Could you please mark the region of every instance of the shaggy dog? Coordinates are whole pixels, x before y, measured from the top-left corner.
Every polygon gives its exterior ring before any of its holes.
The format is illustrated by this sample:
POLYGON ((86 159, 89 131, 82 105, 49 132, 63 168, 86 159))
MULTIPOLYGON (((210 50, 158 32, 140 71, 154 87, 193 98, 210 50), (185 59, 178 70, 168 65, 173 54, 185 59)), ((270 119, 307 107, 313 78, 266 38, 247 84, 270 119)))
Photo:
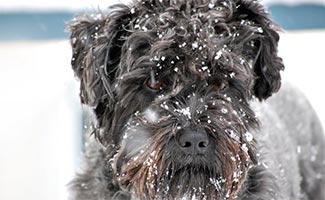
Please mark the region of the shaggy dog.
POLYGON ((136 0, 128 6, 124 5, 113 6, 108 14, 101 13, 77 16, 69 25, 73 51, 72 66, 76 76, 80 79, 81 102, 86 105, 93 113, 91 136, 86 145, 84 165, 70 185, 72 199, 81 200, 140 199, 201 199, 294 200, 301 199, 320 200, 325 199, 325 166, 324 137, 321 126, 313 110, 307 101, 297 90, 285 84, 280 88, 281 83, 280 72, 284 67, 281 58, 277 56, 278 27, 271 21, 267 12, 257 1, 241 0, 136 0))

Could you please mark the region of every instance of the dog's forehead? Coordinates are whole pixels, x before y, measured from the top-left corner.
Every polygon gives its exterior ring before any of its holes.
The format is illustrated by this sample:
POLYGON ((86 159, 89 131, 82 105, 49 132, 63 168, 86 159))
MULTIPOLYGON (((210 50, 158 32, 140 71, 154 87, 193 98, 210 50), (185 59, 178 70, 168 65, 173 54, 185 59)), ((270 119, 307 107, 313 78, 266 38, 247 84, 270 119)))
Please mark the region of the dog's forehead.
MULTIPOLYGON (((237 74, 241 74, 244 76, 252 76, 252 59, 249 57, 233 49, 226 44, 223 44, 223 39, 220 39, 219 44, 215 43, 213 44, 204 38, 196 37, 186 38, 186 40, 175 35, 176 36, 170 38, 170 42, 153 36, 152 41, 143 49, 143 47, 135 48, 129 48, 128 52, 126 57, 133 61, 128 64, 126 72, 127 72, 144 68, 143 72, 149 75, 151 70, 155 71, 156 75, 167 78, 180 77, 193 79, 206 79, 210 77, 226 78, 231 77, 237 74), (137 52, 144 52, 140 54, 137 52)), ((141 36, 136 35, 137 39, 141 41, 141 36)), ((134 42, 129 45, 134 45, 134 42)))
MULTIPOLYGON (((195 1, 191 8, 183 9, 181 5, 173 5, 173 10, 168 3, 168 9, 164 9, 164 1, 160 1, 161 5, 156 9, 144 9, 141 3, 147 3, 147 1, 139 1, 139 4, 134 5, 130 10, 134 17, 129 24, 130 34, 127 39, 126 45, 129 53, 136 57, 141 57, 141 60, 147 59, 149 67, 155 67, 162 70, 167 69, 177 72, 184 67, 193 74, 205 77, 223 71, 230 73, 238 71, 247 70, 247 66, 240 66, 245 64, 249 65, 254 58, 258 48, 254 40, 250 37, 257 32, 256 36, 264 31, 259 27, 254 25, 253 21, 236 18, 230 21, 229 11, 235 6, 233 1, 223 1, 217 2, 203 1, 200 3, 195 1), (210 72, 212 67, 215 72, 210 72)), ((188 6, 184 1, 179 3, 188 6)))

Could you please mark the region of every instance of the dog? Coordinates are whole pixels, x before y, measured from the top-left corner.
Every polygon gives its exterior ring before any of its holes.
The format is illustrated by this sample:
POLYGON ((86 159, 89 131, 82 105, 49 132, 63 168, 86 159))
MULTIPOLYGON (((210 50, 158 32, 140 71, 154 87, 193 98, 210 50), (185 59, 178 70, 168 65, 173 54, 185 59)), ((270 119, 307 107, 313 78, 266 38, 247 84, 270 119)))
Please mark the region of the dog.
POLYGON ((258 200, 295 200, 299 199, 320 200, 325 199, 325 146, 323 130, 315 112, 306 99, 297 89, 281 80, 281 71, 285 69, 282 60, 277 54, 280 27, 271 20, 267 11, 258 1, 242 0, 136 0, 127 5, 121 4, 112 6, 109 13, 82 14, 74 18, 68 25, 71 35, 70 39, 73 52, 71 64, 76 76, 80 81, 80 101, 90 110, 91 126, 85 148, 83 165, 70 185, 71 199, 81 200, 140 199, 149 200, 194 199, 219 200, 223 199, 258 200))

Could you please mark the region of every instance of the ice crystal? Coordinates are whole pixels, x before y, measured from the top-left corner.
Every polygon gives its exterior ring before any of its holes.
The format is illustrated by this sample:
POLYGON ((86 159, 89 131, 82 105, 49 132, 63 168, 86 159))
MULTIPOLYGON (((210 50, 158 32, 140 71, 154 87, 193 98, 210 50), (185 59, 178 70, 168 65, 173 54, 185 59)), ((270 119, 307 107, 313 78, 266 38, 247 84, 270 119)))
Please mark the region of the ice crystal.
POLYGON ((167 102, 163 102, 160 106, 165 109, 168 110, 169 110, 169 108, 167 104, 165 103, 167 102))
POLYGON ((223 114, 227 114, 228 113, 228 109, 224 108, 222 108, 221 111, 223 114))
POLYGON ((175 109, 175 112, 177 112, 184 115, 185 116, 189 119, 191 119, 191 117, 190 108, 188 107, 180 109, 175 109))
POLYGON ((243 148, 241 149, 247 153, 248 152, 248 148, 246 143, 245 143, 243 144, 242 144, 241 148, 243 148))
POLYGON ((301 146, 297 146, 297 153, 300 154, 301 152, 301 146))
POLYGON ((142 30, 146 32, 147 31, 149 30, 144 26, 143 25, 142 30))
POLYGON ((250 132, 246 132, 245 135, 247 141, 249 142, 253 141, 253 136, 250 132))
POLYGON ((240 138, 239 137, 235 132, 236 131, 230 130, 226 130, 226 131, 229 135, 230 137, 237 141, 239 141, 240 138))
POLYGON ((240 63, 242 66, 245 62, 246 61, 242 58, 240 58, 240 63))
POLYGON ((220 59, 222 55, 222 51, 220 49, 216 54, 215 58, 213 59, 217 60, 220 59))
POLYGON ((258 29, 257 27, 257 31, 260 33, 263 33, 264 32, 262 28, 260 27, 258 29))
POLYGON ((213 3, 209 3, 209 5, 208 5, 210 9, 214 8, 215 5, 213 3))
POLYGON ((71 39, 72 44, 75 44, 77 40, 77 37, 76 39, 75 37, 71 39))
POLYGON ((179 48, 185 47, 187 43, 185 42, 180 45, 179 44, 179 48))
POLYGON ((192 48, 194 49, 198 48, 198 42, 194 42, 193 44, 192 42, 192 48))

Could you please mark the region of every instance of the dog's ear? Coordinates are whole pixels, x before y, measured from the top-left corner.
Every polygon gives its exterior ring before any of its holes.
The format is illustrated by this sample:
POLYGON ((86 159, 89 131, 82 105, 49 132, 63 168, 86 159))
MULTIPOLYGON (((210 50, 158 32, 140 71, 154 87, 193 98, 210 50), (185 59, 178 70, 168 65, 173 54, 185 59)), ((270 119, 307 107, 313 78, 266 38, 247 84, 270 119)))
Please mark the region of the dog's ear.
POLYGON ((239 0, 237 8, 239 13, 240 19, 244 22, 245 20, 249 21, 253 23, 256 29, 256 36, 253 42, 255 46, 254 56, 252 65, 256 78, 255 83, 253 89, 253 93, 259 100, 263 100, 268 98, 274 93, 278 91, 281 85, 281 80, 280 71, 284 69, 284 66, 281 58, 277 55, 278 48, 279 34, 277 33, 280 29, 277 25, 272 22, 268 13, 264 7, 260 4, 250 0, 239 0))
POLYGON ((120 61, 121 47, 123 44, 122 37, 127 33, 124 26, 130 21, 130 11, 127 6, 120 5, 110 8, 113 10, 107 15, 100 12, 93 14, 85 14, 75 17, 72 21, 68 23, 68 28, 71 34, 70 36, 70 40, 73 52, 71 64, 76 76, 80 79, 80 94, 81 102, 96 109, 101 104, 108 105, 110 101, 114 101, 114 95, 112 87, 112 83, 114 80, 117 66, 120 61))

